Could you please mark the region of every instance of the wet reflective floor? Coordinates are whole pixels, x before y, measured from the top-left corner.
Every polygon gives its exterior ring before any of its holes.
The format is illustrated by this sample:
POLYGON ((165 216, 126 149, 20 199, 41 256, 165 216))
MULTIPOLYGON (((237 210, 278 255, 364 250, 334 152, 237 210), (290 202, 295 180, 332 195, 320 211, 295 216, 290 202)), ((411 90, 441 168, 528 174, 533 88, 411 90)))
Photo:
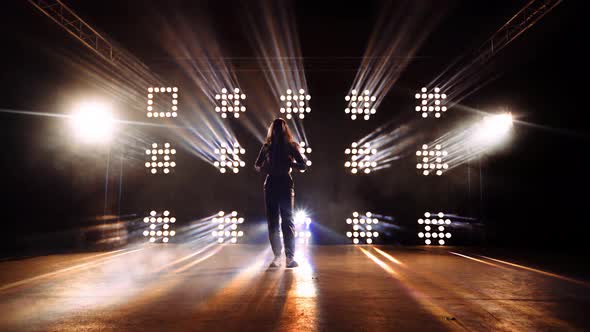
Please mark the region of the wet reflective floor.
POLYGON ((590 330, 590 320, 586 318, 590 299, 590 282, 502 258, 476 255, 467 249, 375 246, 311 246, 299 248, 297 259, 301 267, 294 269, 267 269, 272 254, 266 246, 242 245, 214 245, 198 248, 177 245, 157 246, 153 245, 100 253, 57 255, 0 261, 0 331, 323 331, 485 331, 590 330))

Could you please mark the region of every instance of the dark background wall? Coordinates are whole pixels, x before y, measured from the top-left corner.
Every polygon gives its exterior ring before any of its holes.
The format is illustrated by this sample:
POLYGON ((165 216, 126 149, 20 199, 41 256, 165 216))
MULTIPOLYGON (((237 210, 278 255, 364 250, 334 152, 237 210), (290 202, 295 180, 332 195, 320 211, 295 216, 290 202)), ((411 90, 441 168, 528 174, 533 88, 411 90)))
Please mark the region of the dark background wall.
MULTIPOLYGON (((350 121, 343 115, 344 99, 356 70, 324 70, 329 67, 310 62, 306 73, 312 100, 313 114, 303 122, 312 147, 313 166, 308 173, 295 175, 299 205, 311 211, 314 221, 341 234, 345 231, 344 219, 354 210, 368 210, 391 216, 400 228, 386 241, 408 243, 414 240, 415 219, 425 211, 444 211, 479 219, 485 226, 484 245, 573 248, 584 243, 586 226, 583 211, 589 179, 584 156, 588 127, 585 121, 582 73, 586 65, 580 54, 584 38, 579 3, 565 2, 512 44, 491 65, 498 78, 461 102, 465 105, 492 112, 503 107, 511 110, 518 120, 508 147, 482 158, 480 180, 478 163, 457 168, 440 179, 417 176, 412 156, 392 163, 392 167, 368 176, 351 176, 344 171, 344 148, 389 120, 394 127, 416 120, 412 108, 414 90, 428 82, 455 57, 478 45, 524 4, 510 1, 482 3, 454 2, 443 5, 447 14, 394 86, 371 121, 350 121)), ((9 240, 103 223, 96 218, 105 212, 104 187, 108 148, 85 146, 75 142, 63 119, 30 115, 0 114, 2 149, 2 203, 9 240)), ((71 55, 89 53, 57 26, 23 2, 13 2, 1 13, 2 43, 0 91, 2 109, 66 113, 74 96, 109 95, 92 84, 92 78, 73 68, 71 55)), ((179 151, 177 174, 168 178, 147 178, 141 160, 124 160, 121 201, 118 196, 118 150, 111 151, 111 179, 107 212, 125 214, 130 219, 158 206, 173 209, 184 223, 222 209, 243 211, 250 223, 263 222, 262 178, 249 167, 237 176, 224 175, 182 147, 179 151)), ((210 23, 230 56, 252 56, 242 25, 227 22, 239 22, 240 11, 227 10, 228 5, 209 1, 163 4, 105 1, 71 5, 83 17, 113 37, 168 81, 178 82, 183 95, 199 98, 202 94, 172 58, 168 58, 157 38, 156 16, 173 18, 180 13, 187 18, 210 14, 210 23)), ((376 1, 360 6, 318 6, 312 2, 298 2, 295 13, 304 57, 362 56, 381 3, 376 1)), ((415 136, 416 144, 427 142, 471 118, 468 112, 454 109, 444 121, 421 125, 415 136)), ((253 164, 260 142, 236 120, 230 122, 238 139, 247 150, 246 163, 253 164)), ((266 89, 260 72, 240 72, 238 77, 250 100, 266 89)), ((120 129, 130 135, 151 138, 169 135, 161 130, 125 126, 120 129)), ((197 118, 208 109, 195 109, 181 100, 195 118, 195 129, 204 130, 197 118)), ((138 118, 134 110, 117 109, 119 117, 138 118)), ((246 116, 256 119, 262 110, 251 109, 246 116)), ((195 30, 202 23, 195 19, 195 30)))

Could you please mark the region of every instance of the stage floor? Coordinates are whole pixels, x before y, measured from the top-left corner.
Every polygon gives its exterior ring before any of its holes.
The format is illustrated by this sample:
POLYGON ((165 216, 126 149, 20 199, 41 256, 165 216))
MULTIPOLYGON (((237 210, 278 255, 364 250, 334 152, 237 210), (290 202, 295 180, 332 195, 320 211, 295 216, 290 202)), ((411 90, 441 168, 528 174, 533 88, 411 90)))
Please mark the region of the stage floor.
POLYGON ((310 246, 298 251, 300 267, 296 269, 266 269, 271 257, 268 247, 249 245, 212 245, 201 249, 177 245, 160 246, 153 245, 103 253, 57 255, 0 261, 0 331, 335 331, 432 331, 457 330, 486 331, 590 330, 588 312, 590 283, 549 272, 473 254, 468 249, 376 246, 310 246))

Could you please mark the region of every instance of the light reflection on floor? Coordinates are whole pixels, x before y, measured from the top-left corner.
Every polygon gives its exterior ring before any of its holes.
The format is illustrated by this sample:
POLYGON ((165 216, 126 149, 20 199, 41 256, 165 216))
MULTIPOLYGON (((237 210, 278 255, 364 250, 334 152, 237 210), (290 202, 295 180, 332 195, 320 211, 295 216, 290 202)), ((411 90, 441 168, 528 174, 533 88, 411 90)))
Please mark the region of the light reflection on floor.
POLYGON ((308 245, 301 245, 296 248, 295 260, 299 263, 299 267, 292 269, 285 269, 284 273, 286 278, 292 278, 291 287, 287 291, 287 297, 285 306, 282 315, 285 324, 280 327, 287 331, 318 331, 318 325, 319 313, 317 300, 318 292, 316 282, 316 276, 308 245))
POLYGON ((0 262, 0 331, 132 330, 149 331, 175 330, 276 331, 367 330, 386 330, 394 326, 400 329, 449 330, 574 330, 580 327, 587 327, 585 314, 579 305, 590 297, 583 286, 568 280, 547 275, 522 265, 481 257, 471 260, 472 256, 380 246, 298 246, 295 259, 299 262, 299 268, 268 269, 272 256, 269 245, 173 245, 157 246, 153 245, 108 253, 62 256, 63 262, 56 265, 56 257, 42 257, 27 259, 20 262, 0 262))

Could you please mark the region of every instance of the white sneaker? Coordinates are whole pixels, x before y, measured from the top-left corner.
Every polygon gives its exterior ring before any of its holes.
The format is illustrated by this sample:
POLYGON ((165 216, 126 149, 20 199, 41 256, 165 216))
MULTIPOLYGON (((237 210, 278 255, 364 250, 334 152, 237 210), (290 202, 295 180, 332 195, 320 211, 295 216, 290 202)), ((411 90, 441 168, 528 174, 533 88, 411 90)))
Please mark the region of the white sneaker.
POLYGON ((287 258, 286 263, 286 267, 289 268, 294 268, 299 266, 297 262, 293 259, 295 258, 287 258))
POLYGON ((277 268, 281 266, 281 257, 275 257, 272 261, 270 265, 269 264, 269 268, 277 268))

